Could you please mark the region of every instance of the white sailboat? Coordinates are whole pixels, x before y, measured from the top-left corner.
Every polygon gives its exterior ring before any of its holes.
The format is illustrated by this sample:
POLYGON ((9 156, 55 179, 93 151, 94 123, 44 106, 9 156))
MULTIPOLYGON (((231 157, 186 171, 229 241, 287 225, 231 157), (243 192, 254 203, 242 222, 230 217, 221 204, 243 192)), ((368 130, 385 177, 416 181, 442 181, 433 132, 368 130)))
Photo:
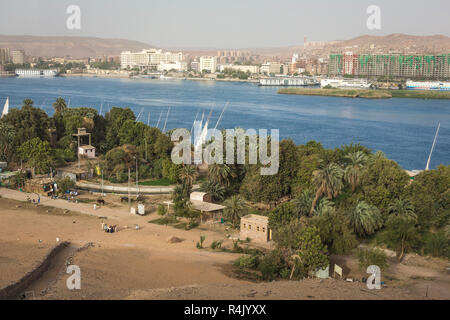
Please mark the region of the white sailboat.
POLYGON ((9 97, 7 97, 6 102, 5 102, 1 117, 0 118, 1 118, 9 113, 9 97))
POLYGON ((428 159, 425 170, 428 171, 429 169, 431 158, 433 152, 435 148, 439 132, 440 127, 440 123, 439 122, 438 127, 435 136, 430 153, 428 159))

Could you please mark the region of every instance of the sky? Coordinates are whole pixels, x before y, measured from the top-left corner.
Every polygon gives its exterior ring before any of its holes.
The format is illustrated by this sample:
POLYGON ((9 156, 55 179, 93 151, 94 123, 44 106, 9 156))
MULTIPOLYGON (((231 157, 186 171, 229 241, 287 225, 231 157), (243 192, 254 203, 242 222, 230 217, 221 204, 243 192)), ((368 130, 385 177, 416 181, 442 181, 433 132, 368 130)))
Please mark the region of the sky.
POLYGON ((0 0, 0 34, 9 35, 72 36, 87 36, 136 40, 160 47, 193 49, 252 48, 279 47, 303 44, 304 37, 311 41, 343 40, 366 34, 375 35, 385 35, 395 33, 403 33, 417 35, 430 35, 441 34, 450 36, 450 0, 250 0, 4 0, 0 0), (81 13, 81 24, 79 30, 69 30, 65 24, 70 15, 65 12, 70 4, 79 6, 81 13), (368 30, 366 22, 369 16, 366 11, 370 5, 379 5, 381 16, 381 30, 368 30))

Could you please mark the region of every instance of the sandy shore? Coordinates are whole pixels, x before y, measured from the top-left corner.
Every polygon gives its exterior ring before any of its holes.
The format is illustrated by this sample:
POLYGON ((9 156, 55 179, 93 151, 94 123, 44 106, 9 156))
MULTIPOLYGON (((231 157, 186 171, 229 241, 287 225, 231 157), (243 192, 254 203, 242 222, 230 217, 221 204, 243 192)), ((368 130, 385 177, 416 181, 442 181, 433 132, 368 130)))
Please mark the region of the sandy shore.
MULTIPOLYGON (((450 276, 441 272, 442 266, 397 265, 392 267, 392 273, 396 275, 386 288, 373 292, 360 282, 351 283, 340 280, 313 280, 254 283, 230 277, 231 263, 240 255, 197 249, 195 245, 201 234, 206 236, 205 247, 209 246, 213 240, 225 239, 223 230, 194 229, 189 231, 148 223, 152 219, 156 218, 155 214, 142 217, 129 214, 125 211, 118 210, 113 219, 102 219, 97 211, 92 214, 83 208, 89 205, 49 202, 37 207, 31 204, 3 198, 0 201, 0 261, 0 287, 18 280, 56 245, 56 239, 70 242, 74 249, 71 254, 55 264, 54 268, 40 282, 28 289, 34 291, 35 298, 44 299, 431 299, 450 299, 450 276), (81 290, 67 290, 66 283, 67 276, 64 262, 67 258, 81 269, 81 290), (101 229, 101 221, 118 225, 121 230, 113 234, 103 233, 101 229), (49 207, 44 205, 75 205, 69 213, 61 208, 49 207), (184 240, 179 243, 167 243, 169 236, 175 236, 184 240), (140 226, 140 231, 133 228, 136 224, 140 226), (79 214, 75 209, 86 212, 79 214)), ((349 261, 348 265, 352 267, 357 262, 349 261)), ((231 246, 230 240, 223 245, 231 246)))

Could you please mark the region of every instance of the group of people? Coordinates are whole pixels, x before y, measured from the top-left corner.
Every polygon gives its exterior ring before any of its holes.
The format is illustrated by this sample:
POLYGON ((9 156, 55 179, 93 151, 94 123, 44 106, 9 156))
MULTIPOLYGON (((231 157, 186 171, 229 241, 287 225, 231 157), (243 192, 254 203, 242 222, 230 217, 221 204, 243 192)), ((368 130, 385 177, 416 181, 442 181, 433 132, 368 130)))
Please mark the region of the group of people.
POLYGON ((105 223, 102 223, 102 229, 104 232, 111 233, 117 232, 117 225, 109 225, 105 223))

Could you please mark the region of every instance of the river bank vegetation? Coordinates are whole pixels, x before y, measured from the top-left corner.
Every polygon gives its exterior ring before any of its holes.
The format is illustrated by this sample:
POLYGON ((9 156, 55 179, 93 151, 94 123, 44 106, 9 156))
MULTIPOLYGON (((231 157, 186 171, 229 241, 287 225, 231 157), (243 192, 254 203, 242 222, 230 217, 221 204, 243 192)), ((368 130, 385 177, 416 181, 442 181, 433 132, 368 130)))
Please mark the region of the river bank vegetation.
POLYGON ((413 90, 380 90, 358 89, 349 89, 327 88, 282 88, 277 91, 280 94, 307 95, 318 96, 346 97, 355 98, 379 99, 398 98, 430 99, 450 99, 450 91, 413 90))
MULTIPOLYGON (((76 140, 72 135, 82 126, 92 133, 92 144, 96 147, 98 157, 91 165, 102 169, 106 180, 113 182, 126 182, 130 170, 132 178, 158 180, 176 185, 172 195, 174 215, 188 218, 191 227, 197 224, 200 214, 190 206, 189 196, 195 184, 200 182, 200 189, 211 194, 214 202, 225 205, 224 218, 234 228, 239 229, 239 218, 251 212, 269 217, 269 227, 273 230, 274 250, 264 252, 256 250, 238 260, 237 265, 257 273, 262 279, 301 278, 328 264, 330 254, 347 254, 363 243, 393 249, 399 261, 409 252, 450 258, 450 166, 440 165, 437 169, 421 172, 412 179, 397 163, 388 159, 381 151, 375 152, 359 144, 344 145, 334 149, 326 149, 319 142, 311 141, 303 145, 297 145, 290 139, 280 141, 279 173, 271 176, 260 176, 261 164, 252 165, 248 164, 237 165, 217 164, 208 166, 205 178, 199 181, 199 169, 193 165, 176 165, 169 159, 173 145, 169 134, 138 121, 130 108, 113 107, 104 117, 92 108, 68 108, 64 100, 59 97, 53 105, 55 112, 51 118, 43 110, 34 107, 30 99, 25 100, 21 109, 12 109, 0 122, 0 160, 30 168, 37 174, 46 174, 52 169, 76 160, 76 140), (57 140, 50 139, 49 129, 55 130, 57 140)), ((363 265, 372 257, 380 262, 385 260, 377 253, 359 253, 363 265)), ((168 220, 167 212, 161 209, 161 216, 168 220)))

